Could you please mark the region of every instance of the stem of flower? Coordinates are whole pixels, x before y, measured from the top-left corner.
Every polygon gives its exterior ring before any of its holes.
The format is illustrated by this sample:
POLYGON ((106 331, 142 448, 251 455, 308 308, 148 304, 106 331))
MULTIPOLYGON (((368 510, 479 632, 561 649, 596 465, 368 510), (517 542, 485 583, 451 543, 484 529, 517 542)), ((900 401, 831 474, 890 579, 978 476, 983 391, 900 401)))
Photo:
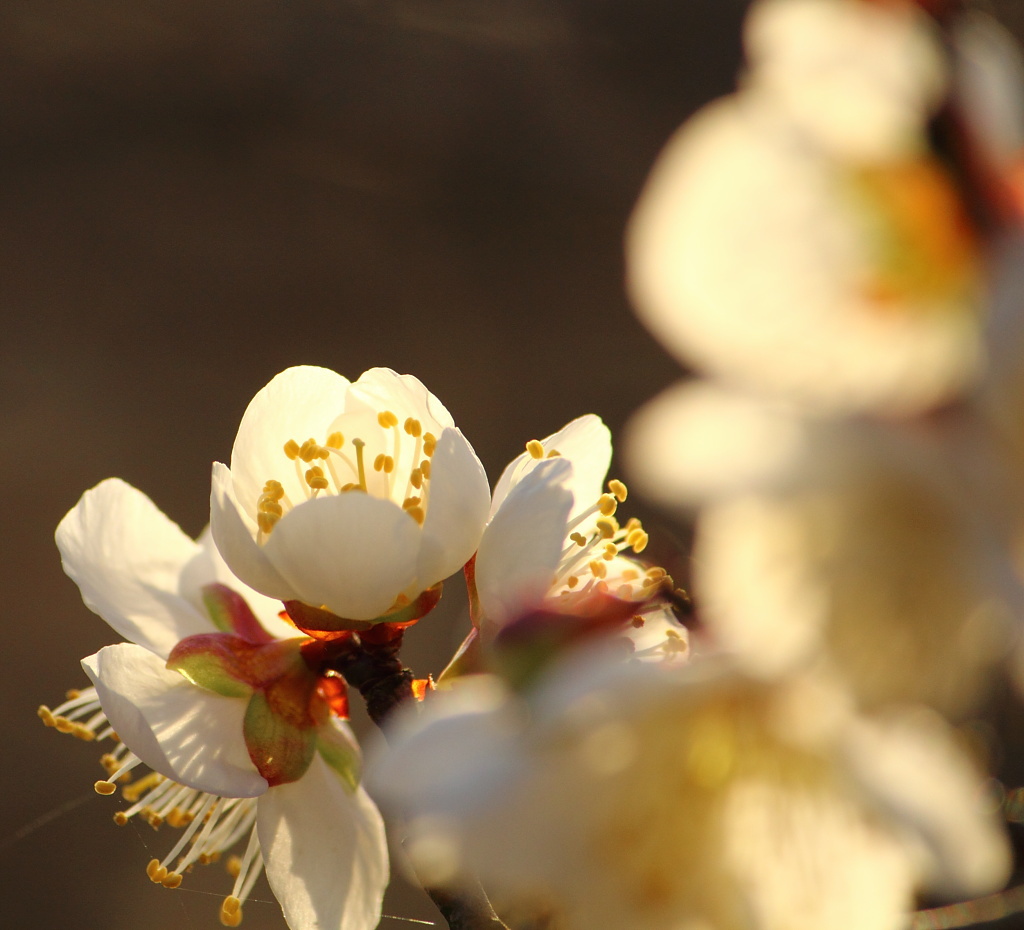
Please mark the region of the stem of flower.
MULTIPOLYGON (((375 724, 384 731, 384 723, 396 709, 413 699, 413 672, 402 664, 399 654, 405 630, 401 626, 382 623, 347 640, 344 649, 329 662, 330 667, 342 674, 350 685, 359 690, 365 701, 368 713, 375 724)), ((465 883, 458 891, 424 886, 424 890, 433 901, 452 930, 509 930, 496 914, 479 882, 474 879, 465 883)))

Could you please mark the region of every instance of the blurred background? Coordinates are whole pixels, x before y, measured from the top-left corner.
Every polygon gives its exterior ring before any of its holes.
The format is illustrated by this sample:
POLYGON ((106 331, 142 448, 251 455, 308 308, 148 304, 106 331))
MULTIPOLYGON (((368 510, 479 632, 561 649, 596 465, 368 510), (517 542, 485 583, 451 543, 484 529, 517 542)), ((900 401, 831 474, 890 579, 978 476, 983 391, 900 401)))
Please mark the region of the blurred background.
MULTIPOLYGON (((192 536, 207 523, 210 462, 228 459, 238 420, 251 396, 276 372, 298 362, 325 365, 351 377, 379 364, 418 375, 448 406, 494 479, 529 438, 545 436, 584 411, 600 413, 617 435, 632 409, 678 377, 679 370, 632 318, 622 289, 621 231, 648 168, 666 137, 699 105, 734 86, 744 0, 138 0, 12 0, 0 6, 0 477, 3 488, 4 641, 0 729, 15 765, 0 775, 0 922, 6 928, 121 929, 212 928, 231 881, 218 865, 198 870, 175 892, 148 883, 144 864, 174 844, 169 829, 113 825, 117 801, 93 794, 99 749, 43 729, 34 710, 86 681, 77 661, 115 638, 61 572, 52 529, 85 489, 114 474, 141 488, 192 536)), ((464 599, 455 582, 438 611, 408 636, 407 660, 419 674, 438 673, 467 627, 464 599)), ((396 880, 380 927, 396 930, 439 919, 425 896, 396 880)), ((684 567, 683 533, 631 500, 626 511, 647 518, 659 557, 684 567)), ((246 909, 245 927, 283 929, 279 909, 262 883, 246 909)), ((1005 0, 992 8, 1021 36, 1024 3, 1005 0)))

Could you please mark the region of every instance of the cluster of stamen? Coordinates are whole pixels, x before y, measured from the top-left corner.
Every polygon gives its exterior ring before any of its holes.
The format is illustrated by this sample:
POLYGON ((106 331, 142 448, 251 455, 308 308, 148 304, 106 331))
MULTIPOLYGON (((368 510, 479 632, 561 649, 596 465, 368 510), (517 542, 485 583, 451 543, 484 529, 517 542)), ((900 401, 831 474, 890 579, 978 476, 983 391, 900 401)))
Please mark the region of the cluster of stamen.
POLYGON ((85 741, 93 741, 115 735, 100 707, 100 703, 95 688, 73 689, 66 692, 66 701, 53 710, 42 704, 38 709, 37 714, 46 726, 54 728, 61 732, 85 741))
MULTIPOLYGON (((614 595, 620 599, 639 603, 634 625, 640 626, 644 624, 643 613, 664 610, 664 605, 657 602, 656 595, 674 590, 674 581, 664 568, 654 566, 646 567, 639 562, 611 564, 626 550, 639 555, 647 546, 649 538, 639 519, 633 518, 621 526, 616 518, 617 507, 627 499, 627 486, 617 478, 607 482, 607 492, 600 495, 593 505, 576 516, 567 527, 566 546, 563 550, 552 588, 560 598, 581 598, 594 593, 614 595), (591 527, 586 533, 581 530, 587 523, 591 527)), ((556 450, 547 450, 539 440, 531 440, 525 448, 533 460, 557 457, 560 453, 556 450)))
MULTIPOLYGON (((332 432, 321 445, 312 437, 300 444, 292 438, 282 446, 286 457, 294 463, 299 486, 306 500, 325 494, 342 494, 354 491, 369 492, 368 475, 374 472, 386 477, 387 495, 397 503, 401 498, 403 510, 421 526, 425 520, 431 473, 431 459, 437 446, 437 436, 424 431, 418 418, 408 417, 400 426, 398 416, 388 409, 377 415, 378 426, 393 433, 392 452, 379 452, 370 463, 365 454, 366 442, 359 437, 349 440, 340 432, 332 432), (411 440, 413 445, 407 472, 403 471, 404 460, 402 452, 411 440)), ((266 482, 257 502, 258 541, 262 542, 270 535, 276 524, 293 505, 280 481, 271 479, 266 482)))
POLYGON ((120 784, 122 796, 129 806, 114 813, 114 822, 122 827, 136 817, 157 829, 165 824, 183 832, 163 860, 153 858, 145 871, 152 882, 176 889, 195 864, 208 864, 219 860, 222 854, 249 836, 244 856, 230 856, 226 865, 235 882, 232 892, 222 901, 219 919, 224 926, 238 927, 242 920, 242 907, 263 869, 263 861, 256 830, 256 800, 249 798, 222 798, 181 785, 151 770, 132 781, 132 771, 143 762, 119 739, 100 708, 96 689, 68 691, 66 701, 54 710, 42 705, 37 713, 45 725, 84 740, 115 739, 116 747, 99 758, 107 777, 94 783, 95 792, 105 796, 115 795, 120 784))

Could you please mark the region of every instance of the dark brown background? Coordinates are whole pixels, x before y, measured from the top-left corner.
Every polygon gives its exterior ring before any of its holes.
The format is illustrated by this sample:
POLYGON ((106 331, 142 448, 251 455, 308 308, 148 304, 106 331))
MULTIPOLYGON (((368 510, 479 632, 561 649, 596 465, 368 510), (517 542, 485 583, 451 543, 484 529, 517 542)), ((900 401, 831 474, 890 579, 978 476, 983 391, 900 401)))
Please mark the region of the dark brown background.
MULTIPOLYGON (((4 644, 0 729, 6 754, 0 810, 0 923, 6 929, 151 930, 215 927, 218 899, 196 891, 227 893, 229 878, 191 876, 176 893, 149 885, 143 866, 170 848, 170 833, 111 824, 116 801, 93 795, 97 750, 39 726, 34 709, 84 681, 77 660, 114 639, 61 572, 52 529, 84 489, 112 474, 143 489, 192 535, 206 523, 210 461, 227 459, 239 417, 251 395, 279 370, 297 362, 327 365, 353 378, 375 364, 415 373, 448 405, 493 477, 524 444, 583 412, 598 411, 617 432, 635 406, 677 377, 678 370, 631 317, 622 289, 621 231, 646 171, 664 139, 696 106, 733 86, 743 0, 140 0, 9 0, 0 6, 0 447, 4 644)), ((441 609, 410 636, 409 659, 420 672, 439 671, 466 621, 455 585, 441 609)), ((285 926, 265 887, 259 885, 243 926, 256 930, 285 926)), ((387 900, 386 914, 430 920, 437 916, 420 893, 401 889, 387 900)), ((1021 19, 1019 1, 1005 0, 1003 13, 1021 19)), ((384 930, 418 926, 385 917, 384 930)))

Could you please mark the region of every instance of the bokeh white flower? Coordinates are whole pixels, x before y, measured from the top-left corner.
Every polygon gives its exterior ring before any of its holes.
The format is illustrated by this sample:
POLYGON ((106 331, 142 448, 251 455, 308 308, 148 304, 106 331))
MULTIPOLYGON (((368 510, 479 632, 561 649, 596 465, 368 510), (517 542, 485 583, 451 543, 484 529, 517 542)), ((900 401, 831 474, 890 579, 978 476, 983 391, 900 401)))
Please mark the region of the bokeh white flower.
POLYGON ((981 778, 937 716, 913 712, 868 719, 852 714, 842 692, 824 680, 761 684, 708 664, 669 667, 580 654, 526 693, 511 694, 495 678, 481 678, 427 701, 419 718, 408 715, 389 732, 393 750, 370 767, 375 791, 408 820, 407 850, 421 875, 457 886, 468 872, 477 871, 486 886, 553 916, 568 930, 657 930, 697 925, 722 930, 884 929, 902 927, 917 888, 928 885, 945 893, 976 893, 1000 886, 1009 872, 1007 839, 980 797, 981 778))

